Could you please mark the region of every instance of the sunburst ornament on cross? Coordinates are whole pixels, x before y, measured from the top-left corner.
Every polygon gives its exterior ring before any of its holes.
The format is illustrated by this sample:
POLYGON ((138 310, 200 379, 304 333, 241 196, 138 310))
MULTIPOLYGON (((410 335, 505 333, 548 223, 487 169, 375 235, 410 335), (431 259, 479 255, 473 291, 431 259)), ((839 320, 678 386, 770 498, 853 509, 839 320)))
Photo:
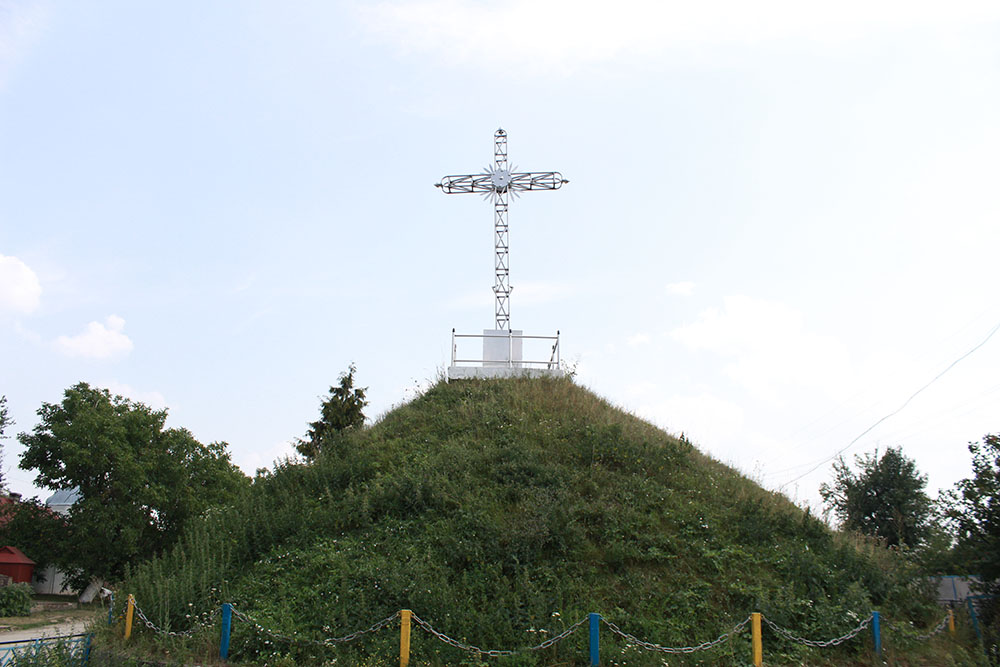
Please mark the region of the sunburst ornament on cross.
POLYGON ((509 197, 516 197, 523 192, 537 190, 557 190, 568 181, 558 172, 517 172, 516 167, 508 168, 507 149, 507 133, 502 129, 497 129, 494 138, 495 157, 494 164, 486 168, 484 173, 473 175, 451 175, 443 177, 440 183, 434 184, 446 194, 471 193, 481 194, 494 203, 495 219, 495 283, 493 289, 496 299, 496 326, 498 330, 510 330, 510 306, 508 208, 509 197))

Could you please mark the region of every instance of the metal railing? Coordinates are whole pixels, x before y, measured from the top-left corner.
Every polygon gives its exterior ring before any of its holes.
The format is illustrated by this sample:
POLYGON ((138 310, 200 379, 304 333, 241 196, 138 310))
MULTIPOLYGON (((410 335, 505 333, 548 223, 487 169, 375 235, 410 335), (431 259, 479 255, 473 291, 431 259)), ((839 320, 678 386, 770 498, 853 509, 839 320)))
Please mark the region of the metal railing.
POLYGON ((508 330, 506 336, 493 334, 457 334, 453 327, 452 332, 451 355, 451 366, 456 366, 460 364, 480 364, 494 366, 505 366, 509 368, 542 368, 548 370, 554 370, 560 368, 560 331, 554 336, 539 336, 516 334, 508 330), (457 339, 504 339, 508 342, 506 359, 462 358, 458 357, 457 344, 457 339), (515 350, 514 341, 537 340, 552 341, 549 360, 515 359, 515 350))

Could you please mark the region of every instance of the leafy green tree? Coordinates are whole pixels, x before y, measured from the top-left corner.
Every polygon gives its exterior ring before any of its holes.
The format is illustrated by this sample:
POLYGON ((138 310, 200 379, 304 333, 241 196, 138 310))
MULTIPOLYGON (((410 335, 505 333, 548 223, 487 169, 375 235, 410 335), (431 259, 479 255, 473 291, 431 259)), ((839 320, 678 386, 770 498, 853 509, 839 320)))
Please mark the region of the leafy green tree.
POLYGON ((80 498, 69 511, 66 554, 62 560, 74 585, 83 586, 92 576, 116 582, 124 575, 126 564, 154 556, 176 540, 185 522, 211 507, 232 502, 249 484, 249 479, 231 462, 226 443, 201 444, 185 429, 165 428, 166 410, 154 410, 145 405, 81 383, 67 389, 60 404, 44 403, 38 411, 39 422, 31 433, 22 433, 17 437, 26 450, 21 454, 20 469, 37 471, 35 484, 49 489, 78 489, 80 498))
POLYGON ((958 482, 954 490, 949 493, 950 507, 947 515, 955 529, 957 559, 965 565, 966 571, 980 576, 982 581, 981 592, 992 596, 981 600, 980 614, 986 649, 994 664, 1000 664, 1000 579, 1000 434, 985 435, 981 443, 969 443, 972 459, 973 476, 958 482))
POLYGON ((957 551, 969 565, 969 571, 979 574, 987 581, 1000 582, 1000 434, 985 435, 982 443, 969 443, 969 450, 973 457, 973 477, 957 482, 955 490, 950 494, 951 506, 948 515, 956 529, 957 551))
POLYGON ((0 506, 0 544, 15 545, 36 563, 35 574, 40 574, 50 564, 67 571, 72 565, 66 559, 71 556, 73 550, 66 518, 54 512, 36 499, 29 499, 0 506))
MULTIPOLYGON (((6 439, 4 432, 6 428, 14 423, 9 417, 6 396, 0 396, 0 440, 6 439)), ((0 492, 5 491, 5 481, 3 477, 2 464, 0 467, 0 492)), ((3 459, 2 452, 2 447, 0 447, 0 464, 1 464, 3 459)))
POLYGON ((339 385, 331 387, 329 395, 321 404, 321 416, 319 420, 311 423, 306 437, 297 441, 296 448, 300 454, 308 458, 315 458, 323 449, 331 444, 345 431, 362 427, 366 418, 362 411, 368 404, 366 397, 367 388, 354 387, 355 365, 351 364, 346 372, 339 375, 339 385))
POLYGON ((828 511, 834 512, 842 527, 884 539, 887 545, 914 547, 920 544, 927 535, 932 513, 931 501, 924 491, 927 481, 926 475, 921 475, 917 470, 915 462, 903 455, 899 447, 889 447, 880 458, 877 452, 854 457, 858 472, 851 469, 841 457, 834 464, 834 483, 821 485, 820 492, 828 511))

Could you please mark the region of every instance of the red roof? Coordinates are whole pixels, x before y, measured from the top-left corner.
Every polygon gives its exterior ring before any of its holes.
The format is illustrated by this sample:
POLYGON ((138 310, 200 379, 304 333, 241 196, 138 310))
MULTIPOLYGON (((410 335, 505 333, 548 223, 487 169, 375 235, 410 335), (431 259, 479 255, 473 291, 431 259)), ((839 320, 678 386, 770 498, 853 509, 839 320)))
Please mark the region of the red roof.
POLYGON ((36 563, 25 555, 25 554, 15 547, 11 546, 0 547, 0 564, 28 564, 33 565, 36 563))

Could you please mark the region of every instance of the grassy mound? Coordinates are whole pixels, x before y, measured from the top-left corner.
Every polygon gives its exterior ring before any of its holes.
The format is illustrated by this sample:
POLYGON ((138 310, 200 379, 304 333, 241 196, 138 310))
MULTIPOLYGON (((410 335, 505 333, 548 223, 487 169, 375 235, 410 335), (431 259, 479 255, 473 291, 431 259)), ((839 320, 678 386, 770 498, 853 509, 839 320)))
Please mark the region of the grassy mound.
MULTIPOLYGON (((756 611, 801 636, 825 639, 846 633, 874 608, 894 619, 924 627, 940 614, 911 584, 911 573, 896 555, 834 535, 822 522, 681 441, 616 408, 566 379, 443 382, 367 429, 345 436, 312 464, 287 462, 255 480, 252 491, 235 507, 215 512, 187 533, 176 550, 142 567, 124 584, 156 625, 184 631, 196 616, 225 601, 280 635, 308 641, 341 636, 408 608, 448 636, 487 649, 515 649, 537 645, 595 611, 638 638, 670 646, 690 646, 715 638, 756 611)), ((237 620, 231 654, 236 661, 300 664, 391 664, 398 653, 398 631, 385 629, 336 649, 277 639, 237 620)), ((584 628, 553 648, 502 659, 498 664, 576 664, 587 659, 584 628)), ((412 664, 478 664, 474 659, 415 628, 412 664)), ((748 631, 737 638, 691 659, 671 656, 669 664, 747 664, 750 653, 748 631)), ((662 664, 663 656, 640 653, 602 632, 604 664, 662 664)), ((800 660, 802 649, 772 637, 767 648, 770 663, 800 660)), ((842 662, 871 643, 860 637, 837 654, 842 662)))

